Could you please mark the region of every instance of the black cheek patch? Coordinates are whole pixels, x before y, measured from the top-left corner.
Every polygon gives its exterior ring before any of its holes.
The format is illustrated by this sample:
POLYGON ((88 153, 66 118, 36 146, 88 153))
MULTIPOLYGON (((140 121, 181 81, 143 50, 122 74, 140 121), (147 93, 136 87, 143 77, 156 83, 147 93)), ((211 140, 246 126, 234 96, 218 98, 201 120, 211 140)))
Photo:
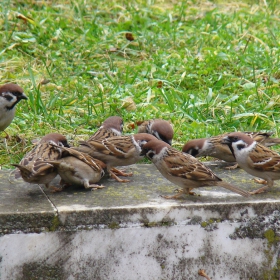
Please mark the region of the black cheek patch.
POLYGON ((196 149, 190 149, 188 153, 192 155, 193 157, 197 157, 195 156, 198 155, 198 150, 196 149))
POLYGON ((151 151, 152 152, 150 152, 146 154, 148 158, 152 159, 154 157, 155 153, 151 151))
POLYGON ((9 101, 11 101, 13 98, 13 96, 9 95, 5 95, 4 98, 9 101))
POLYGON ((244 144, 238 144, 237 147, 238 150, 240 150, 246 147, 245 146, 244 144))

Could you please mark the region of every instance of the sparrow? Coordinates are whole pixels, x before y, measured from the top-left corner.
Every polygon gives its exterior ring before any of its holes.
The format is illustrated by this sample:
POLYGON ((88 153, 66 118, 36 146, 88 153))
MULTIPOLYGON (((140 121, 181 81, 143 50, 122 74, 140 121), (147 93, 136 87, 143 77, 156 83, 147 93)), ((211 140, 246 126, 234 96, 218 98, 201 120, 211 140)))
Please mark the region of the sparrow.
POLYGON ((90 137, 88 141, 103 139, 110 137, 123 135, 122 134, 123 128, 123 121, 121 117, 115 116, 111 116, 105 120, 99 129, 90 137))
POLYGON ((251 194, 256 194, 261 193, 270 188, 273 187, 274 180, 280 180, 280 156, 279 154, 260 144, 252 138, 245 134, 238 132, 228 134, 228 135, 223 138, 223 143, 228 146, 240 167, 250 174, 257 177, 264 179, 263 183, 267 183, 267 186, 262 187, 255 191, 251 192, 251 194))
POLYGON ((112 177, 119 182, 129 182, 129 180, 121 179, 116 175, 127 176, 132 176, 132 173, 126 173, 113 167, 120 166, 127 166, 135 163, 144 158, 145 157, 140 155, 141 149, 139 144, 144 143, 157 138, 152 135, 145 133, 136 134, 127 136, 116 136, 94 141, 80 141, 80 146, 75 149, 79 151, 87 154, 94 158, 99 159, 107 165, 107 170, 112 177))
POLYGON ((4 131, 10 124, 12 121, 15 115, 16 108, 15 106, 23 99, 28 99, 24 92, 22 88, 16 84, 9 83, 4 85, 0 87, 0 131, 4 131))
MULTIPOLYGON (((227 136, 229 133, 224 134, 215 136, 208 138, 204 138, 191 140, 184 145, 182 149, 183 152, 190 154, 195 157, 211 156, 227 162, 236 162, 235 158, 232 154, 227 144, 223 144, 223 138, 227 136)), ((274 133, 270 132, 266 133, 258 132, 246 132, 244 133, 254 140, 266 146, 270 146, 275 145, 280 143, 280 138, 269 138, 274 133)))
POLYGON ((142 149, 141 155, 146 155, 146 157, 152 161, 159 171, 166 179, 183 188, 178 194, 171 196, 163 196, 166 198, 178 198, 184 194, 188 194, 192 195, 195 194, 191 190, 195 188, 210 186, 219 186, 237 193, 243 196, 249 196, 249 193, 237 187, 223 181, 202 163, 192 156, 188 154, 179 151, 171 147, 165 142, 158 140, 154 140, 141 145, 142 149))
POLYGON ((43 184, 48 188, 49 188, 53 191, 59 191, 59 189, 53 186, 50 186, 50 182, 56 177, 57 173, 53 165, 46 162, 46 160, 56 160, 61 158, 63 152, 62 147, 69 147, 66 139, 63 135, 56 133, 51 133, 43 137, 30 152, 26 154, 19 164, 14 164, 12 165, 18 168, 18 172, 15 173, 15 177, 18 178, 21 176, 23 180, 30 183, 43 184))
POLYGON ((148 133, 153 135, 158 139, 165 142, 170 145, 172 144, 172 141, 174 133, 173 129, 171 125, 168 121, 160 119, 155 119, 151 120, 145 121, 138 127, 138 133, 148 133))
POLYGON ((104 176, 105 172, 106 165, 102 161, 95 159, 88 155, 75 150, 71 148, 61 147, 54 145, 52 145, 63 151, 63 157, 59 159, 55 160, 45 160, 45 162, 55 167, 57 171, 61 178, 60 185, 74 185, 83 186, 87 189, 91 189, 94 190, 104 188, 104 186, 95 184, 104 176))

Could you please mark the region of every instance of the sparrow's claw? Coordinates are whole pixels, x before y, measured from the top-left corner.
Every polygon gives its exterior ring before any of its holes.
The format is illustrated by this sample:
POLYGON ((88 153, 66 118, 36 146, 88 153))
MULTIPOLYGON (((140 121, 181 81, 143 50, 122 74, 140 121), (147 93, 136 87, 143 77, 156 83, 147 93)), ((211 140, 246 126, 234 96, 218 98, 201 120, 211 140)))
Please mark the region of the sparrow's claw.
POLYGON ((237 162, 236 164, 235 164, 231 166, 225 167, 225 169, 229 170, 233 170, 238 168, 239 166, 237 162))
POLYGON ((106 186, 101 185, 93 184, 88 186, 90 187, 88 188, 91 188, 91 191, 93 191, 104 188, 106 186))
POLYGON ((116 175, 127 177, 129 176, 133 176, 133 175, 132 171, 131 173, 126 173, 122 170, 117 169, 115 168, 111 168, 111 170, 110 171, 114 173, 116 175))
POLYGON ((166 199, 179 199, 183 194, 183 192, 179 192, 178 194, 170 196, 166 196, 162 195, 160 196, 166 199))
POLYGON ((265 186, 263 187, 251 192, 249 192, 251 195, 263 193, 268 189, 268 186, 265 186))
POLYGON ((267 184, 267 181, 263 179, 254 178, 253 180, 257 183, 260 184, 267 184))
POLYGON ((124 183, 128 182, 131 180, 124 179, 120 179, 115 173, 110 170, 110 176, 116 180, 116 181, 124 183))
POLYGON ((50 186, 46 188, 50 189, 50 192, 53 193, 59 192, 63 191, 64 188, 62 188, 54 186, 50 186))

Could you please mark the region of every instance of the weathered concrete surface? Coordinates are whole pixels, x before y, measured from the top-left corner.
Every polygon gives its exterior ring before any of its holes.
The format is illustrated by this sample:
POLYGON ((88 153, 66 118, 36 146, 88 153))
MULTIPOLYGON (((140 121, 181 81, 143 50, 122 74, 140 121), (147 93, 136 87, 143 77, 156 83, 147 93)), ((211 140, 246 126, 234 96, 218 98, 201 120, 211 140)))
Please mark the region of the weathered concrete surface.
MULTIPOLYGON (((0 176, 4 184, 0 186, 0 248, 0 279, 204 279, 196 274, 200 268, 204 268, 211 279, 278 279, 280 266, 279 256, 280 216, 280 189, 278 181, 270 192, 256 196, 245 198, 218 187, 201 188, 195 191, 201 196, 186 196, 179 200, 167 200, 159 196, 163 194, 172 194, 177 187, 163 178, 152 165, 137 165, 130 168, 134 174, 130 183, 123 184, 105 179, 101 183, 107 187, 96 191, 90 191, 80 188, 72 187, 60 193, 51 193, 43 187, 23 183, 9 178, 9 172, 2 172, 0 176)), ((212 163, 211 167, 223 179, 247 190, 252 190, 261 187, 252 181, 250 176, 239 169, 231 171, 221 168, 218 163, 212 163)))
POLYGON ((51 204, 46 195, 38 185, 30 186, 32 185, 26 183, 21 180, 15 180, 12 170, 0 171, 0 235, 7 233, 20 231, 29 232, 39 232, 52 226, 52 223, 57 214, 55 207, 51 204))

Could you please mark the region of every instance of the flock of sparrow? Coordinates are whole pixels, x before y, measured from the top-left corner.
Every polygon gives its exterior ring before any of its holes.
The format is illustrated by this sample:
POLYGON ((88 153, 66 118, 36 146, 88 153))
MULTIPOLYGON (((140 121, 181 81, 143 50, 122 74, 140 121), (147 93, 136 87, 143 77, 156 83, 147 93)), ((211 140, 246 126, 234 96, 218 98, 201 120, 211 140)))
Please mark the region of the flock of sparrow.
MULTIPOLYGON (((86 188, 97 189, 105 187, 97 184, 107 171, 111 177, 120 182, 126 182, 130 180, 118 178, 121 176, 132 176, 132 173, 127 173, 115 167, 133 165, 146 156, 156 167, 164 177, 173 183, 181 187, 177 194, 163 197, 168 198, 178 198, 184 194, 193 194, 192 189, 207 186, 219 186, 244 196, 261 193, 273 186, 274 180, 280 179, 280 156, 276 152, 269 149, 269 147, 280 143, 280 138, 271 138, 272 133, 250 132, 243 133, 239 132, 228 133, 208 138, 191 140, 183 146, 182 152, 171 146, 174 132, 171 124, 167 121, 159 119, 144 121, 138 128, 138 133, 131 135, 122 135, 123 121, 121 117, 113 116, 105 120, 99 129, 87 141, 80 141, 78 147, 70 147, 65 136, 57 133, 48 134, 41 139, 30 152, 26 154, 19 164, 14 164, 17 169, 15 174, 16 178, 22 177, 25 182, 42 184, 54 191, 60 191, 65 187, 71 185, 80 185, 86 188), (235 162, 251 175, 261 178, 260 182, 267 185, 252 192, 245 191, 224 181, 217 176, 195 157, 210 156, 229 162, 235 162), (58 174, 61 178, 60 187, 51 186, 51 182, 58 174)), ((17 84, 7 84, 0 87, 0 132, 4 130, 13 120, 15 113, 15 105, 22 99, 27 99, 22 89, 17 84)))

